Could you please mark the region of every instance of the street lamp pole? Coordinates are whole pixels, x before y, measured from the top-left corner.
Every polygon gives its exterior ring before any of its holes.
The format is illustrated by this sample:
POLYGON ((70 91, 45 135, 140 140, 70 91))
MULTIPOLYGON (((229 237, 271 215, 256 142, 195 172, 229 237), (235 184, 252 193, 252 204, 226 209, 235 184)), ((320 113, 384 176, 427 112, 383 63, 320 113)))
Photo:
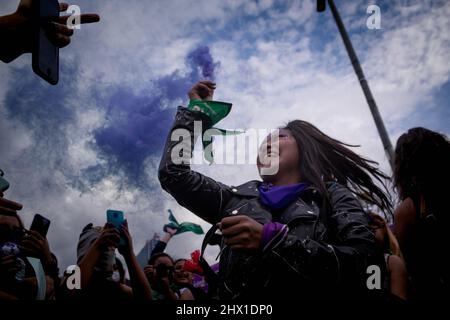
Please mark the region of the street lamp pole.
MULTIPOLYGON (((350 59, 365 96, 376 125, 377 129, 382 141, 385 152, 392 170, 394 169, 394 154, 393 147, 374 98, 372 94, 366 78, 360 64, 342 20, 333 0, 328 0, 328 4, 330 8, 350 59)), ((317 0, 317 12, 323 12, 326 8, 326 0, 317 0)))

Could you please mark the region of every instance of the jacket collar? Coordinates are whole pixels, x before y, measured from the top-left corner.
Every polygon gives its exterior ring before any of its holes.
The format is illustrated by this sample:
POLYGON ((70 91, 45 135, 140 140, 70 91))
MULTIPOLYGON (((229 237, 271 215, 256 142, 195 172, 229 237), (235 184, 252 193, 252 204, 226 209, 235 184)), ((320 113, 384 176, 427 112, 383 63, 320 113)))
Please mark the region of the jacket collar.
MULTIPOLYGON (((230 187, 230 191, 234 194, 238 196, 249 197, 259 197, 259 192, 258 187, 261 185, 262 181, 254 180, 252 180, 241 185, 233 187, 234 186, 230 187)), ((318 189, 314 186, 310 186, 301 193, 301 197, 309 198, 310 197, 314 197, 320 194, 318 189)))

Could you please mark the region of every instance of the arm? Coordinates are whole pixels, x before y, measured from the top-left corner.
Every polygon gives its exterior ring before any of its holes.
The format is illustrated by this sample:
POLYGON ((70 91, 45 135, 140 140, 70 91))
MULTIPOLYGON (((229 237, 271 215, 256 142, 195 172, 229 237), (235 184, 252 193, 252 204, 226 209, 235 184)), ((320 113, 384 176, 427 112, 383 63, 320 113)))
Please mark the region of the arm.
POLYGON ((390 286, 391 295, 392 294, 402 299, 407 299, 408 278, 405 264, 403 259, 395 255, 391 255, 388 260, 391 279, 390 286))
POLYGON ((164 252, 167 245, 167 242, 163 241, 164 239, 163 237, 163 240, 158 240, 157 244, 156 244, 151 253, 150 256, 153 256, 155 254, 164 252))
POLYGON ((186 288, 185 289, 181 294, 179 300, 195 300, 195 299, 190 289, 186 288))
POLYGON ((121 232, 122 236, 126 239, 126 245, 123 247, 119 247, 119 251, 123 256, 127 265, 128 270, 130 275, 130 279, 132 287, 133 293, 133 297, 138 300, 152 300, 152 296, 150 286, 144 273, 140 266, 138 261, 134 253, 131 236, 128 229, 128 224, 126 220, 121 227, 121 232))
POLYGON ((0 290, 0 301, 14 301, 19 299, 15 296, 0 290))
POLYGON ((159 253, 164 252, 165 249, 168 243, 175 234, 176 234, 177 230, 168 227, 162 239, 159 241, 157 243, 152 251, 150 256, 152 256, 155 254, 159 253))
POLYGON ((396 210, 394 216, 394 233, 398 241, 401 248, 403 254, 408 255, 408 250, 406 248, 407 240, 409 236, 411 227, 415 222, 415 214, 416 210, 413 202, 411 198, 408 198, 401 202, 401 203, 396 210))
MULTIPOLYGON (((18 286, 24 296, 29 297, 34 300, 34 298, 38 289, 38 285, 36 277, 27 277, 29 278, 24 278, 23 280, 18 286)), ((46 300, 54 296, 55 290, 54 281, 52 277, 46 276, 46 300)))
POLYGON ((98 238, 94 242, 80 262, 79 265, 81 277, 81 288, 83 289, 87 288, 89 284, 95 268, 101 255, 104 250, 108 250, 108 248, 116 248, 118 243, 120 239, 118 230, 114 228, 109 225, 105 225, 104 229, 98 238))
POLYGON ((204 113, 191 111, 179 106, 175 121, 167 139, 159 168, 159 178, 162 188, 173 196, 177 202, 203 219, 211 223, 216 223, 221 219, 220 214, 228 201, 232 197, 228 187, 216 181, 197 172, 191 170, 189 163, 191 157, 195 142, 197 138, 194 133, 198 135, 200 132, 194 132, 194 122, 202 125, 202 133, 211 127, 211 121, 204 113), (183 159, 176 163, 173 161, 183 159))
POLYGON ((170 285, 168 279, 162 279, 160 282, 161 293, 169 300, 178 300, 179 298, 173 291, 170 287, 170 285))
POLYGON ((295 270, 300 276, 310 279, 318 280, 322 283, 355 284, 361 281, 365 274, 369 256, 373 254, 375 246, 373 234, 369 227, 369 221, 359 202, 348 189, 335 183, 328 188, 332 212, 327 226, 337 239, 332 244, 324 241, 300 238, 293 232, 288 232, 283 239, 277 240, 275 245, 266 249, 271 253, 274 259, 278 259, 279 263, 286 264, 291 270, 295 270))
POLYGON ((151 289, 146 277, 137 260, 136 256, 133 254, 129 256, 125 256, 125 259, 130 276, 131 286, 132 286, 133 294, 134 299, 141 300, 152 300, 151 289))

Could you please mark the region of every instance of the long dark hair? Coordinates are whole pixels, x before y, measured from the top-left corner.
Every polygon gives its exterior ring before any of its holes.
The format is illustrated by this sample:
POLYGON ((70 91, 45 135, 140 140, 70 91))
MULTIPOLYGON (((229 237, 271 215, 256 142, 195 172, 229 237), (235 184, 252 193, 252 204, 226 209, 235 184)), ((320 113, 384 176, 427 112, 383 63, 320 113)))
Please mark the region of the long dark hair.
POLYGON ((302 181, 308 182, 317 188, 325 195, 327 194, 326 182, 335 181, 347 187, 357 196, 366 202, 376 205, 385 213, 392 214, 392 206, 388 189, 386 183, 390 178, 374 166, 379 164, 378 163, 360 156, 348 148, 357 146, 347 144, 332 138, 322 132, 313 125, 305 121, 299 120, 295 120, 288 123, 285 128, 289 130, 295 139, 299 148, 300 162, 300 172, 302 177, 302 181), (375 179, 383 188, 379 187, 374 181, 375 179))
POLYGON ((422 127, 416 127, 409 130, 398 138, 395 154, 394 184, 399 194, 401 201, 409 197, 416 200, 421 196, 423 196, 428 207, 430 207, 435 210, 435 214, 439 214, 443 207, 448 205, 448 188, 442 186, 450 181, 450 143, 446 136, 422 127))

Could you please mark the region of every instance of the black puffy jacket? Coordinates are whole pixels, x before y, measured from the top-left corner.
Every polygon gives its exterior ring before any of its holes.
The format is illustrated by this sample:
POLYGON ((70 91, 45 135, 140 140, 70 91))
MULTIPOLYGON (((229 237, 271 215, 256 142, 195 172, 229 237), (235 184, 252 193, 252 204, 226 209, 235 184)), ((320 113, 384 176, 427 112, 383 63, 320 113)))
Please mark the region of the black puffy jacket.
POLYGON ((225 216, 239 214, 246 215, 263 224, 274 220, 289 226, 288 235, 274 240, 264 251, 258 252, 234 251, 222 244, 219 270, 220 278, 219 297, 223 299, 232 298, 287 298, 310 297, 342 297, 350 295, 360 295, 365 285, 366 277, 366 268, 375 248, 374 236, 369 226, 369 221, 359 202, 347 188, 334 182, 328 183, 328 201, 316 188, 311 187, 301 193, 298 199, 281 212, 272 212, 260 204, 258 191, 259 181, 251 181, 240 186, 232 187, 223 184, 190 169, 189 164, 174 164, 171 159, 172 152, 181 152, 189 160, 196 138, 194 134, 194 121, 201 121, 204 131, 210 127, 210 121, 205 115, 179 107, 174 124, 167 140, 159 169, 159 179, 162 187, 174 197, 178 203, 210 223, 215 224, 225 216), (184 143, 184 149, 180 147, 181 140, 172 141, 172 132, 178 128, 191 133, 190 145, 184 143))

